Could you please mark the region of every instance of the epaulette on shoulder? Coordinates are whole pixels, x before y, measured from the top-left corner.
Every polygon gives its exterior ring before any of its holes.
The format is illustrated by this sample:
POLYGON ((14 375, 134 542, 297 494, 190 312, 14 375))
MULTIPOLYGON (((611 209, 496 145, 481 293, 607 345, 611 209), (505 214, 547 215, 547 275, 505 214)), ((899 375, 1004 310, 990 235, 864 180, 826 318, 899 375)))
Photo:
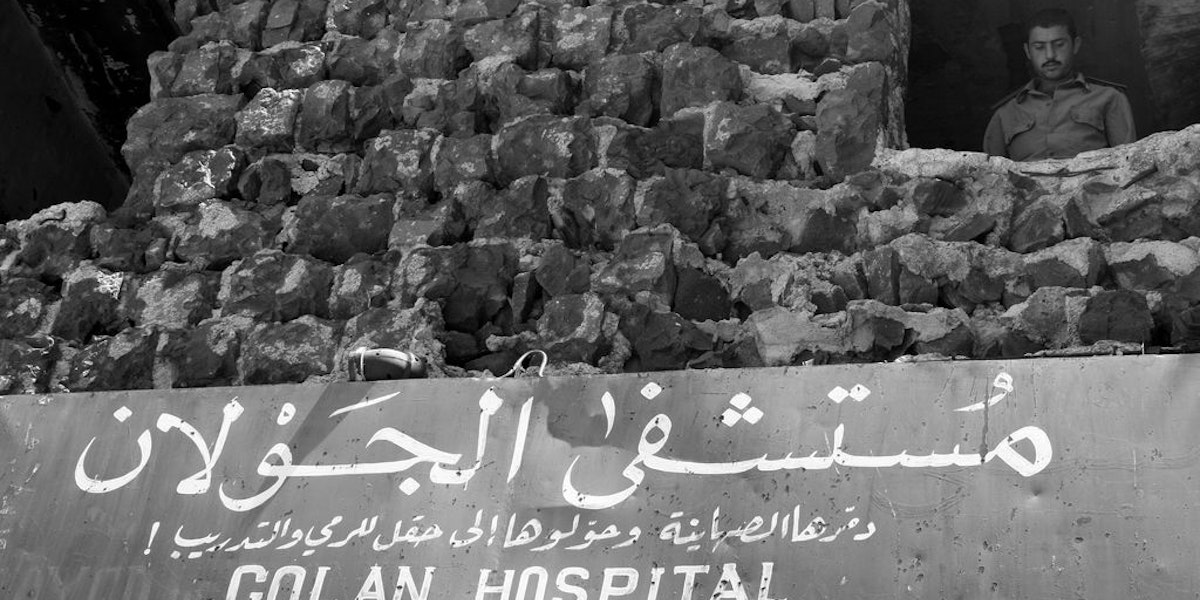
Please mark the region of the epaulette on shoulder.
POLYGON ((1022 86, 1009 93, 991 106, 991 111, 994 112, 1000 108, 1005 104, 1020 94, 1026 87, 1022 86))
POLYGON ((1084 76, 1087 82, 1105 86, 1114 88, 1122 92, 1127 91, 1127 86, 1090 76, 1084 76))

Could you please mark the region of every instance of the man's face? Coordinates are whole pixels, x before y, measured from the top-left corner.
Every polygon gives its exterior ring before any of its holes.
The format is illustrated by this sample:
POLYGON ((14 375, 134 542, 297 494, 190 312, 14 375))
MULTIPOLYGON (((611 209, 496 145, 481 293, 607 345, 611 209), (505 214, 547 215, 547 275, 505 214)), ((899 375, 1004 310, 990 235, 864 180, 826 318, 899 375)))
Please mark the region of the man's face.
POLYGON ((1066 27, 1062 26, 1053 27, 1035 27, 1030 31, 1029 38, 1025 46, 1025 52, 1039 78, 1051 82, 1059 82, 1074 75, 1074 60, 1082 41, 1078 38, 1072 39, 1066 27))

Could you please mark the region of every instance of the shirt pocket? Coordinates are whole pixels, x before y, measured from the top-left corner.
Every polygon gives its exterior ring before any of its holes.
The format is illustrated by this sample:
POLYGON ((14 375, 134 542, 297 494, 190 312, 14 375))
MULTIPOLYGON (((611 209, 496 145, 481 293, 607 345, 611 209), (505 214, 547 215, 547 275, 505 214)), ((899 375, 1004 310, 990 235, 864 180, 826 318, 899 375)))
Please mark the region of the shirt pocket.
POLYGON ((1002 115, 1002 121, 1005 145, 1009 147, 1015 137, 1032 129, 1035 124, 1035 118, 1031 115, 1019 112, 1002 115))
POLYGON ((1105 133, 1105 123, 1104 116, 1099 109, 1091 107, 1077 106, 1070 111, 1070 117, 1073 122, 1092 128, 1101 133, 1105 133))

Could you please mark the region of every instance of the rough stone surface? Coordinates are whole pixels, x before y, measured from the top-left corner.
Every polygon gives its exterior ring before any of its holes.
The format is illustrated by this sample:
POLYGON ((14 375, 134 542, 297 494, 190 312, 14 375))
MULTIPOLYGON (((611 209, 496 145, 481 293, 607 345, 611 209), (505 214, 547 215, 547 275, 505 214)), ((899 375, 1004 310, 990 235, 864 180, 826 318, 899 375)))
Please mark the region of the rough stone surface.
POLYGON ((448 20, 434 20, 409 24, 399 52, 399 69, 408 76, 438 79, 454 79, 461 68, 465 67, 469 59, 461 28, 448 20))
POLYGON ((125 287, 126 274, 110 272, 98 268, 84 260, 73 270, 63 275, 62 301, 52 319, 49 332, 53 335, 64 339, 85 341, 94 335, 108 335, 118 332, 124 324, 120 321, 118 308, 121 295, 125 287))
POLYGON ((601 58, 588 64, 583 72, 584 83, 582 100, 577 109, 577 113, 588 116, 607 115, 635 125, 648 126, 656 119, 660 93, 660 75, 652 53, 618 55, 601 58))
POLYGON ((664 6, 653 4, 632 4, 622 7, 616 17, 613 28, 616 33, 615 46, 620 53, 638 53, 648 51, 662 51, 675 44, 689 44, 696 41, 701 32, 701 10, 695 6, 684 4, 664 6))
POLYGON ((635 181, 620 170, 595 169, 565 182, 561 212, 555 214, 555 227, 569 246, 579 249, 593 247, 605 250, 612 250, 625 234, 635 227, 634 202, 635 181))
POLYGON ((4 262, 6 269, 32 278, 59 279, 82 259, 87 258, 91 251, 89 231, 96 225, 103 222, 107 216, 103 207, 93 202, 84 201, 79 203, 55 205, 41 210, 27 219, 8 223, 6 229, 16 249, 4 262))
POLYGON ((548 301, 537 326, 539 341, 555 362, 594 362, 601 352, 605 341, 604 329, 605 313, 605 304, 598 295, 592 293, 560 295, 548 301))
POLYGON ((304 90, 277 90, 267 87, 259 91, 237 115, 237 134, 235 140, 239 145, 273 151, 290 151, 295 145, 295 122, 304 98, 304 90))
POLYGON ((397 266, 392 278, 392 293, 402 306, 414 306, 419 298, 441 301, 446 328, 470 333, 478 331, 486 324, 505 317, 504 313, 508 308, 509 290, 518 265, 514 246, 504 243, 484 242, 470 245, 461 244, 450 247, 430 248, 419 248, 406 255, 397 266))
POLYGON ((0 283, 0 314, 5 315, 0 321, 0 338, 20 338, 32 335, 36 332, 52 301, 49 287, 34 279, 22 278, 12 278, 0 283))
POLYGON ((191 326, 212 315, 220 285, 218 273, 209 272, 195 272, 184 269, 165 268, 144 278, 134 278, 123 295, 120 312, 134 324, 142 327, 183 328, 191 326))
POLYGON ((193 328, 182 330, 167 330, 160 333, 154 368, 155 387, 203 387, 233 385, 237 377, 237 361, 241 347, 241 338, 253 325, 253 321, 245 317, 225 317, 204 320, 193 328))
POLYGON ((358 253, 372 254, 386 250, 393 224, 393 213, 395 198, 389 194, 379 194, 366 197, 347 195, 333 197, 317 196, 307 196, 300 201, 295 212, 296 223, 292 239, 287 247, 290 252, 309 255, 315 258, 337 264, 342 263, 358 253))
POLYGON ((222 316, 239 314, 270 321, 289 321, 303 315, 326 316, 332 279, 332 270, 329 264, 300 255, 286 254, 276 250, 263 250, 233 264, 223 272, 219 296, 222 316))
POLYGON ((633 231, 624 238, 618 246, 611 261, 601 269, 593 282, 593 290, 601 293, 631 297, 645 291, 656 298, 659 306, 667 307, 674 298, 677 278, 674 260, 674 237, 678 232, 668 225, 654 228, 644 228, 633 231))
POLYGON ((133 180, 124 206, 110 212, 89 202, 63 203, 0 231, 0 393, 120 387, 177 387, 345 379, 354 348, 380 346, 410 350, 427 359, 431 376, 505 372, 525 350, 545 348, 559 373, 763 366, 1093 352, 1125 343, 1200 349, 1200 125, 1069 159, 1018 163, 977 153, 904 148, 905 52, 910 45, 906 5, 882 0, 736 0, 724 3, 551 3, 520 0, 183 0, 174 6, 184 36, 148 59, 152 101, 130 120, 124 152, 133 180))
POLYGON ((715 101, 738 101, 743 95, 742 79, 737 64, 721 55, 715 50, 705 47, 694 47, 689 44, 681 43, 669 47, 662 53, 662 86, 660 106, 660 114, 667 118, 683 108, 703 106, 715 101))
POLYGON ((0 338, 0 395, 15 394, 35 394, 45 391, 49 386, 57 353, 52 339, 38 340, 34 343, 0 338))
POLYGON ((886 114, 884 104, 884 87, 886 83, 886 73, 883 67, 877 63, 866 63, 849 68, 844 88, 829 91, 819 102, 817 116, 817 140, 818 160, 823 172, 831 175, 838 179, 867 167, 874 158, 879 132, 886 114))
POLYGON ((300 108, 295 117, 295 142, 300 147, 314 152, 335 153, 354 150, 353 125, 350 114, 354 88, 349 82, 333 80, 314 83, 305 90, 300 108))
POLYGON ((706 161, 714 169, 731 169, 741 174, 756 178, 771 178, 779 168, 794 136, 791 124, 780 112, 769 106, 760 104, 744 107, 728 102, 716 103, 708 112, 704 129, 704 153, 706 161))
POLYGON ((179 260, 192 263, 202 268, 221 268, 235 260, 269 246, 272 235, 268 229, 269 225, 260 214, 243 209, 224 201, 215 200, 202 204, 193 212, 185 216, 184 220, 174 229, 171 244, 175 255, 179 260))
POLYGON ((537 175, 563 178, 574 177, 596 166, 593 134, 588 120, 580 117, 559 117, 547 115, 532 115, 505 124, 492 140, 497 163, 498 178, 503 185, 529 175, 537 175))
POLYGON ((432 160, 434 164, 434 176, 436 187, 443 196, 449 196, 458 184, 470 181, 480 181, 489 182, 494 179, 491 151, 492 137, 487 134, 463 138, 453 138, 445 137, 439 138, 432 152, 432 160))
POLYGON ((244 166, 244 153, 234 145, 214 150, 196 151, 189 153, 178 163, 165 170, 158 176, 154 186, 154 205, 157 210, 168 211, 192 209, 205 201, 217 198, 229 198, 244 166))
POLYGON ((260 323, 247 333, 238 362, 241 377, 238 383, 250 385, 301 382, 311 377, 330 374, 334 368, 336 341, 340 338, 341 324, 308 315, 286 323, 260 323))
POLYGON ((122 154, 130 168, 136 170, 147 158, 154 157, 173 162, 178 161, 189 151, 215 149, 232 142, 237 128, 235 115, 246 101, 239 95, 204 94, 185 98, 158 98, 138 110, 129 121, 127 129, 127 140, 122 147, 122 154))
POLYGON ((583 7, 567 5, 562 5, 552 12, 553 17, 549 21, 547 47, 550 60, 553 64, 567 68, 581 68, 603 57, 610 44, 611 24, 614 13, 612 7, 601 5, 583 7))
POLYGON ((385 263, 364 256, 360 256, 334 268, 328 305, 330 317, 336 319, 349 319, 369 309, 383 306, 390 300, 389 289, 391 272, 385 263))
POLYGON ((368 141, 358 177, 356 193, 369 194, 384 192, 409 192, 427 195, 433 188, 432 151, 439 135, 437 131, 430 129, 402 129, 382 132, 379 136, 368 141))
POLYGON ((446 352, 444 345, 436 338, 435 333, 444 329, 440 308, 435 303, 420 298, 411 308, 399 309, 378 307, 366 310, 346 322, 336 362, 338 371, 344 371, 352 353, 359 348, 390 348, 403 350, 421 357, 426 361, 431 377, 443 374, 446 352))
POLYGON ((153 367, 158 335, 155 330, 134 327, 123 330, 112 337, 95 341, 81 349, 70 361, 69 373, 62 383, 63 387, 73 392, 118 390, 127 389, 147 389, 153 387, 153 367))

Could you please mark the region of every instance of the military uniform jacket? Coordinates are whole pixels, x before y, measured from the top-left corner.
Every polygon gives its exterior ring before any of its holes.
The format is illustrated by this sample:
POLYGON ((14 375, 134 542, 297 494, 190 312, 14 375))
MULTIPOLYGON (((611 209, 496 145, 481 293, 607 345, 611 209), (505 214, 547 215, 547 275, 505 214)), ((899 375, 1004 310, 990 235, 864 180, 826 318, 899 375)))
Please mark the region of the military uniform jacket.
POLYGON ((1129 100, 1114 84, 1109 84, 1077 74, 1073 80, 1064 83, 1049 94, 1037 90, 1033 80, 1001 102, 996 109, 986 130, 983 146, 986 153, 1023 161, 1051 158, 1070 158, 1081 152, 1128 143, 1137 140, 1129 100))

